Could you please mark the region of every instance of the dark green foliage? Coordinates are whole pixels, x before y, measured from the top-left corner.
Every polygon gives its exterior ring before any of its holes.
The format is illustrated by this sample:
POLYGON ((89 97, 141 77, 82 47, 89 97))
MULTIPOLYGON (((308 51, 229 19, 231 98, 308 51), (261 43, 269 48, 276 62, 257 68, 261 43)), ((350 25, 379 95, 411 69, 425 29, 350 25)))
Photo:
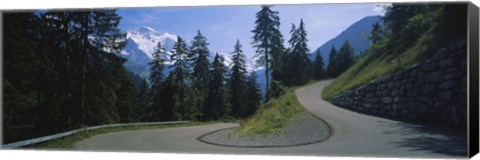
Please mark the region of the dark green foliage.
POLYGON ((371 26, 373 27, 373 28, 369 37, 369 38, 372 42, 374 44, 378 42, 382 37, 382 29, 379 23, 377 22, 371 26))
POLYGON ((336 50, 335 46, 332 46, 332 48, 329 54, 329 63, 327 67, 327 72, 329 77, 335 78, 337 75, 339 71, 338 68, 339 57, 336 50))
POLYGON ((193 68, 192 79, 193 84, 192 85, 192 90, 196 93, 195 97, 198 101, 193 103, 198 105, 197 106, 193 106, 201 110, 205 102, 204 102, 207 95, 209 82, 209 68, 210 64, 208 60, 209 52, 207 38, 198 30, 196 35, 193 39, 191 43, 190 49, 191 51, 189 57, 193 68))
POLYGON ((275 76, 276 79, 281 79, 281 70, 282 72, 281 62, 284 58, 284 54, 283 39, 280 31, 279 30, 280 23, 278 13, 279 12, 270 10, 270 6, 262 6, 262 9, 256 13, 255 29, 251 31, 254 33, 252 45, 256 48, 256 52, 255 56, 257 65, 265 66, 266 82, 266 94, 265 98, 267 102, 270 98, 270 73, 275 76), (276 73, 272 73, 272 69, 276 73))
POLYGON ((345 41, 343 45, 341 47, 337 52, 334 46, 333 46, 331 51, 329 55, 329 64, 327 68, 328 75, 333 78, 337 77, 339 75, 345 71, 355 63, 356 59, 354 55, 354 49, 353 49, 348 41, 345 41))
POLYGON ((401 53, 405 51, 405 49, 416 43, 419 36, 428 30, 434 23, 439 22, 438 16, 435 16, 438 9, 443 9, 442 5, 422 4, 416 5, 394 4, 388 8, 384 18, 385 29, 384 34, 389 38, 385 40, 388 41, 385 48, 385 53, 401 53))
POLYGON ((304 27, 303 18, 300 22, 299 28, 296 28, 294 24, 292 24, 292 28, 290 32, 291 33, 291 37, 289 41, 290 47, 288 53, 288 60, 286 64, 285 63, 288 77, 288 79, 286 82, 287 85, 301 85, 307 83, 311 76, 311 62, 309 58, 309 50, 307 46, 307 39, 306 37, 307 35, 304 27))
POLYGON ((251 115, 255 113, 256 111, 260 106, 262 98, 260 89, 258 86, 257 81, 256 83, 257 77, 256 72, 251 72, 249 76, 248 77, 246 91, 247 89, 246 108, 246 115, 251 115))
POLYGON ((232 57, 232 61, 231 72, 229 82, 229 89, 231 97, 230 102, 232 109, 232 115, 236 117, 245 117, 247 114, 247 108, 245 100, 247 97, 246 86, 247 80, 246 73, 247 75, 246 66, 246 58, 241 48, 242 47, 238 39, 237 40, 234 49, 232 57))
POLYGON ((191 43, 191 51, 190 55, 193 62, 193 74, 192 72, 194 87, 197 88, 200 92, 204 93, 208 89, 209 75, 209 64, 210 66, 208 59, 210 53, 209 52, 208 46, 209 44, 206 37, 202 35, 200 31, 198 31, 196 36, 194 38, 191 43))
POLYGON ((428 48, 425 48, 425 52, 433 52, 437 48, 448 44, 466 35, 466 23, 467 15, 466 11, 467 5, 463 4, 426 4, 408 5, 395 3, 386 8, 386 13, 384 18, 384 26, 381 32, 381 39, 367 51, 378 56, 396 54, 398 56, 405 53, 408 49, 420 41, 422 36, 428 33, 432 37, 423 37, 426 38, 430 38, 430 44, 428 48))
MULTIPOLYGON (((3 90, 3 137, 4 142, 9 142, 26 138, 30 138, 36 136, 35 132, 40 124, 39 120, 42 115, 36 114, 40 111, 44 110, 46 106, 40 105, 40 97, 45 97, 42 95, 47 95, 40 85, 45 79, 52 67, 48 62, 47 56, 43 51, 41 55, 35 53, 42 50, 40 38, 41 28, 37 25, 33 25, 40 23, 40 19, 31 13, 19 13, 17 14, 4 14, 4 37, 2 42, 4 47, 3 64, 4 69, 3 90), (19 115, 29 115, 27 116, 17 116, 19 115)), ((46 131, 37 131, 41 133, 46 131)), ((47 123, 45 120, 43 123, 47 123)))
POLYGON ((173 49, 173 53, 170 59, 176 62, 171 66, 173 69, 170 73, 169 77, 172 83, 167 85, 172 85, 173 89, 173 99, 174 104, 173 108, 174 114, 174 118, 178 120, 195 120, 200 113, 197 107, 199 102, 196 96, 196 90, 191 87, 192 82, 192 78, 190 72, 188 61, 189 52, 184 41, 180 36, 173 49))
POLYGON ((112 73, 120 78, 117 82, 119 87, 115 91, 116 95, 118 99, 115 104, 118 108, 117 114, 118 112, 119 121, 123 123, 131 122, 135 122, 139 121, 141 116, 138 112, 140 111, 138 104, 137 97, 137 91, 134 86, 132 78, 130 78, 130 75, 124 67, 122 67, 124 62, 118 64, 119 66, 114 67, 119 70, 112 73))
POLYGON ((467 18, 468 14, 467 13, 468 9, 467 8, 467 4, 463 4, 459 3, 460 4, 451 4, 443 6, 443 11, 442 16, 438 16, 437 20, 440 22, 439 26, 435 31, 438 35, 439 46, 443 46, 467 35, 467 18))
POLYGON ((151 116, 153 121, 164 121, 175 120, 174 114, 175 114, 174 108, 175 106, 175 97, 174 99, 176 89, 174 85, 173 86, 172 77, 170 76, 165 79, 166 80, 162 83, 161 87, 162 86, 159 92, 153 96, 153 100, 151 110, 152 108, 152 116, 151 116))
POLYGON ((353 65, 355 62, 354 50, 350 44, 348 40, 341 46, 337 54, 339 57, 339 63, 338 68, 339 66, 339 74, 343 72, 353 65))
POLYGON ((163 120, 170 120, 172 112, 168 111, 168 109, 161 110, 162 108, 169 107, 174 107, 161 103, 166 103, 160 99, 162 99, 161 95, 164 95, 163 90, 167 88, 162 81, 164 78, 163 72, 165 65, 164 67, 165 57, 166 59, 165 48, 161 45, 161 41, 157 45, 156 51, 153 54, 153 60, 149 63, 150 67, 150 75, 149 79, 151 84, 151 88, 149 93, 152 98, 152 102, 149 110, 151 115, 147 116, 152 120, 156 121, 163 120), (161 114, 169 114, 167 115, 163 115, 161 114), (166 113, 161 113, 164 112, 166 113))
POLYGON ((156 50, 152 55, 153 56, 153 60, 149 63, 150 67, 150 75, 149 79, 152 87, 151 86, 152 90, 151 92, 153 95, 155 94, 161 89, 161 85, 162 81, 164 78, 163 71, 165 66, 164 65, 166 53, 165 49, 161 44, 161 42, 158 42, 156 50))
POLYGON ((115 10, 85 10, 76 12, 56 11, 49 11, 42 13, 12 13, 4 14, 5 29, 4 80, 4 124, 4 142, 8 143, 14 141, 45 135, 89 125, 96 125, 109 123, 138 121, 143 113, 137 112, 139 107, 136 102, 136 91, 131 74, 127 72, 123 66, 126 60, 117 56, 124 45, 124 36, 117 27, 120 19, 115 10))
POLYGON ((204 120, 208 120, 217 119, 227 114, 227 110, 226 89, 224 85, 225 79, 224 79, 227 68, 223 64, 224 58, 216 54, 214 58, 210 72, 210 80, 208 94, 205 104, 203 108, 203 114, 204 120))
POLYGON ((318 80, 327 78, 327 71, 325 70, 325 66, 323 60, 324 62, 322 55, 320 54, 320 50, 317 50, 316 54, 316 58, 313 64, 313 69, 312 67, 313 73, 313 78, 318 80))
POLYGON ((145 122, 149 121, 152 119, 153 115, 152 116, 153 110, 151 106, 152 96, 151 92, 150 94, 150 89, 146 80, 143 80, 140 86, 136 95, 136 101, 138 108, 135 112, 137 112, 136 115, 138 115, 138 120, 145 122))
POLYGON ((467 34, 467 30, 466 26, 467 22, 467 4, 431 4, 427 3, 415 4, 400 4, 394 3, 387 8, 382 29, 382 38, 372 45, 359 60, 360 63, 356 64, 339 77, 323 90, 322 94, 323 98, 329 99, 341 93, 355 88, 380 77, 388 75, 407 68, 425 58, 430 57, 437 53, 438 49, 448 46, 462 38, 466 38, 467 34))

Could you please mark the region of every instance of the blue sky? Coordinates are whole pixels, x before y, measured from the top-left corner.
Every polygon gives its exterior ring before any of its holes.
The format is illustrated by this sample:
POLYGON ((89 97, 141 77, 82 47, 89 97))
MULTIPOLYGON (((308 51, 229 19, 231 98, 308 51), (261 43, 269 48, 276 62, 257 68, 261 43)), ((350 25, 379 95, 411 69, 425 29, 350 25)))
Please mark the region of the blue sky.
MULTIPOLYGON (((257 5, 254 6, 242 6, 176 7, 136 8, 127 8, 119 9, 118 13, 123 17, 119 27, 123 30, 145 26, 151 27, 161 34, 165 32, 178 35, 190 42, 198 29, 207 37, 210 51, 219 51, 232 52, 237 37, 243 46, 244 53, 251 58, 255 50, 251 45, 253 35, 251 31, 254 27, 255 15, 261 8, 257 5)), ((281 24, 280 28, 286 43, 289 38, 289 31, 292 23, 299 24, 301 17, 304 20, 309 41, 308 45, 311 51, 315 49, 327 41, 339 34, 349 26, 355 22, 366 16, 377 15, 383 15, 384 11, 375 3, 363 3, 361 4, 327 4, 305 5, 276 5, 270 9, 280 12, 279 13, 281 24)))

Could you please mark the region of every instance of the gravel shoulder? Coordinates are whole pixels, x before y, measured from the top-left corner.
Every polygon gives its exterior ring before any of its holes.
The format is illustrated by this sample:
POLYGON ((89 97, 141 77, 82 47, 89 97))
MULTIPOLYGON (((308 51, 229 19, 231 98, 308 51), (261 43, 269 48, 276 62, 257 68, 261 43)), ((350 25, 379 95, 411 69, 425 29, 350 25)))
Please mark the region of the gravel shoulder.
POLYGON ((300 115, 291 122, 284 127, 280 133, 266 134, 258 134, 246 136, 242 136, 234 134, 235 128, 230 128, 218 130, 199 137, 198 140, 205 143, 223 146, 234 147, 282 147, 304 145, 308 144, 317 143, 327 139, 330 135, 331 131, 327 124, 323 121, 316 117, 307 113, 300 115))

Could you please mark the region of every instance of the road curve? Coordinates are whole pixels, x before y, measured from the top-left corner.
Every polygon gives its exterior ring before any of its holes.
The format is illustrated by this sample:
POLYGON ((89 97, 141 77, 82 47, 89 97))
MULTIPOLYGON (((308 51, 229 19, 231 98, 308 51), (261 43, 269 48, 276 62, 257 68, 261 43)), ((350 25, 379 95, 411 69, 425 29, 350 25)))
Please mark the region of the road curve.
POLYGON ((243 148, 225 147, 207 144, 197 141, 197 137, 215 130, 238 126, 238 124, 226 123, 198 126, 158 129, 151 129, 111 133, 95 136, 76 143, 73 149, 91 151, 121 151, 179 153, 210 153, 233 154, 256 154, 279 155, 309 155, 332 156, 390 157, 412 157, 435 158, 466 158, 467 152, 466 133, 432 126, 413 124, 360 114, 335 106, 320 98, 320 91, 330 81, 322 81, 317 83, 297 89, 295 93, 300 103, 310 112, 326 121, 334 132, 330 138, 320 143, 293 147, 271 148, 243 148))

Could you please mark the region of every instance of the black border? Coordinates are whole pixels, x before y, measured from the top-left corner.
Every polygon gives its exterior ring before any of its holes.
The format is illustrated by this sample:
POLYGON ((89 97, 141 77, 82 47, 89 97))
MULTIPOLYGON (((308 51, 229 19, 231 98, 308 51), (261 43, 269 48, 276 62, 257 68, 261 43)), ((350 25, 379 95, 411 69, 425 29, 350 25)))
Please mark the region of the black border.
POLYGON ((469 98, 469 157, 471 158, 479 152, 479 89, 479 28, 479 10, 477 6, 471 2, 469 2, 468 9, 468 28, 469 62, 469 98))

